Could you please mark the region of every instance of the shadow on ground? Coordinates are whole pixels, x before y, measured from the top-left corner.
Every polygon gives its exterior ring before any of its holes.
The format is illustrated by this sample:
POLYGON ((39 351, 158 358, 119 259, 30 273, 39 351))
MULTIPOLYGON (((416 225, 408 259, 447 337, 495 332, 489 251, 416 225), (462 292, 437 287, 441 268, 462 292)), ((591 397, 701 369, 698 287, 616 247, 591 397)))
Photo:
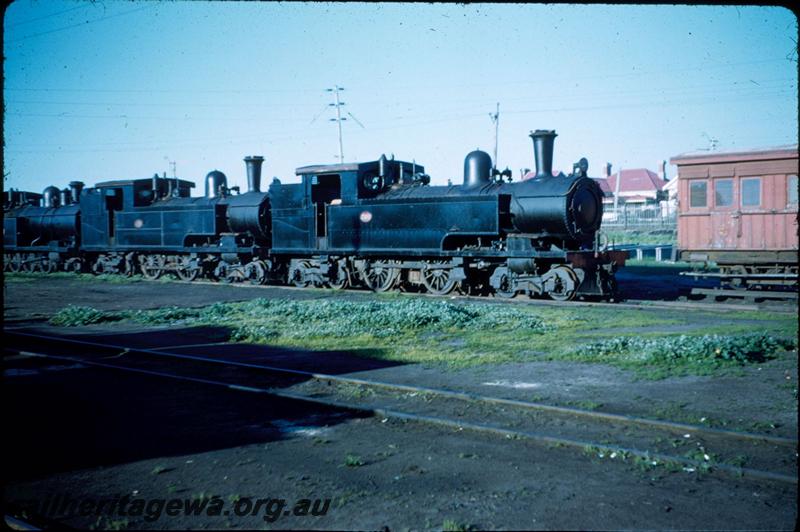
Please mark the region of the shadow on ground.
POLYGON ((655 266, 627 264, 616 272, 616 278, 620 292, 625 299, 661 300, 668 301, 677 300, 682 297, 688 297, 691 293, 692 288, 712 288, 718 285, 718 281, 711 279, 697 279, 684 275, 679 275, 680 272, 690 270, 686 265, 664 266, 655 266))
MULTIPOLYGON (((6 480, 19 481, 61 472, 124 463, 146 459, 198 453, 281 439, 300 427, 312 428, 340 423, 356 417, 364 417, 364 413, 282 398, 266 393, 255 393, 149 375, 141 375, 50 359, 13 356, 15 352, 27 350, 64 356, 82 356, 106 363, 120 352, 51 342, 5 330, 3 405, 14 405, 6 410, 7 442, 3 462, 6 480)), ((221 327, 60 334, 64 338, 143 349, 169 348, 168 351, 225 360, 335 374, 370 370, 399 364, 366 357, 371 353, 309 351, 243 344, 197 346, 228 338, 228 331, 221 327)), ((198 376, 197 365, 202 377, 241 385, 262 386, 258 372, 187 360, 157 357, 156 370, 198 376)), ((133 351, 124 355, 125 366, 135 366, 145 358, 133 351)), ((300 375, 280 380, 278 386, 289 386, 308 378, 300 375)), ((24 332, 53 335, 54 331, 30 328, 24 332)))

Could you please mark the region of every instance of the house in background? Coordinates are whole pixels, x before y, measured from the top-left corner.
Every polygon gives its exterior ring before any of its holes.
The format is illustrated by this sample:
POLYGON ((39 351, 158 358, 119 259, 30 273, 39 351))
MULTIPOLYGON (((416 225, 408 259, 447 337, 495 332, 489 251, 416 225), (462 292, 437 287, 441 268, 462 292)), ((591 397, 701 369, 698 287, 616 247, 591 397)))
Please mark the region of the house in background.
POLYGON ((649 204, 656 203, 662 199, 662 190, 667 183, 665 176, 666 161, 660 161, 659 166, 659 174, 645 168, 625 169, 611 175, 611 164, 607 163, 604 169, 604 176, 600 178, 594 178, 599 184, 605 195, 604 203, 613 204, 616 195, 619 204, 649 204))
POLYGON ((675 212, 676 209, 664 208, 664 201, 667 197, 664 188, 668 182, 666 178, 666 161, 659 161, 657 173, 645 168, 623 169, 615 173, 611 174, 612 166, 610 162, 605 165, 603 177, 594 178, 603 192, 604 220, 608 222, 615 222, 624 219, 660 219, 675 212))

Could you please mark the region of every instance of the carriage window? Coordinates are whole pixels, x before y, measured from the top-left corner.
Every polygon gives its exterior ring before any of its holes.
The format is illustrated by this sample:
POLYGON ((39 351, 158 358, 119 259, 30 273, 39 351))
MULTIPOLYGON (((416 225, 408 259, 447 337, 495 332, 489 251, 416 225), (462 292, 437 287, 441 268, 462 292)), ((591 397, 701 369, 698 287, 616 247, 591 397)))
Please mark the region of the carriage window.
POLYGON ((718 179, 714 181, 715 201, 715 206, 720 207, 731 206, 733 203, 733 179, 718 179))
POLYGON ((798 206, 798 175, 789 175, 787 181, 787 206, 798 206))
POLYGON ((741 179, 741 206, 756 206, 760 205, 760 178, 741 179))
POLYGON ((707 204, 707 185, 706 181, 695 180, 690 182, 690 207, 705 207, 707 204))

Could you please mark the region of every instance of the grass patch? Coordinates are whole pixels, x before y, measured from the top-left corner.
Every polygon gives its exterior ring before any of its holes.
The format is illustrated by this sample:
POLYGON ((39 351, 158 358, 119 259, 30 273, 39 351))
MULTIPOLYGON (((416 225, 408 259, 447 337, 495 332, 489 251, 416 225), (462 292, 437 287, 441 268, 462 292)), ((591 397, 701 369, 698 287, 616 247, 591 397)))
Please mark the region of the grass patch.
POLYGON ((728 368, 734 368, 775 359, 778 352, 797 347, 794 341, 764 333, 750 333, 737 335, 723 335, 717 334, 692 336, 688 335, 648 337, 644 336, 626 336, 610 338, 582 345, 564 353, 558 358, 585 362, 601 362, 623 368, 636 370, 639 375, 647 378, 656 379, 679 375, 692 374, 704 375, 728 368))
POLYGON ((608 364, 633 370, 650 379, 675 375, 726 372, 768 360, 777 352, 795 344, 783 338, 796 338, 798 320, 792 315, 766 313, 723 314, 712 312, 655 311, 640 309, 609 309, 605 307, 537 307, 533 305, 504 305, 480 301, 450 301, 410 296, 395 296, 363 301, 350 301, 337 298, 322 300, 261 299, 231 303, 217 303, 202 308, 169 307, 152 310, 105 312, 87 307, 65 307, 49 320, 53 325, 74 326, 126 320, 147 325, 215 326, 229 328, 231 341, 327 351, 344 349, 356 355, 398 362, 463 367, 492 363, 558 360, 608 364))
POLYGON ((124 317, 117 314, 98 310, 92 307, 70 305, 57 312, 54 316, 50 318, 49 323, 58 326, 80 326, 113 321, 120 321, 124 317))
POLYGON ((344 465, 348 467, 360 467, 365 465, 365 463, 359 456, 351 454, 346 454, 344 461, 344 465))
POLYGON ((657 244, 675 244, 677 240, 677 231, 672 229, 657 229, 653 230, 608 230, 610 231, 603 230, 603 232, 608 238, 609 243, 613 243, 617 245, 644 244, 644 245, 657 244))

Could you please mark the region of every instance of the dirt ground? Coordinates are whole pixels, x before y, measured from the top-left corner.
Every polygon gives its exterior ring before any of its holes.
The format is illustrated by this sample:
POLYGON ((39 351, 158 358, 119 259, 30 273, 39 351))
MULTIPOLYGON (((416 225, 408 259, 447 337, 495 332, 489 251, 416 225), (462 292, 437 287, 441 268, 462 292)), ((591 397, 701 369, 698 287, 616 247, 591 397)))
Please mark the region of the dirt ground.
MULTIPOLYGON (((3 454, 7 479, 6 502, 57 497, 94 498, 194 499, 217 496, 225 503, 221 516, 198 516, 94 515, 65 519, 66 525, 108 528, 187 528, 450 529, 473 527, 484 529, 792 529, 797 514, 796 487, 680 471, 646 470, 626 462, 604 460, 570 450, 411 423, 362 417, 354 412, 314 408, 283 399, 118 373, 78 365, 6 360, 2 401, 14 405, 6 425, 15 428, 14 446, 3 454), (300 499, 331 499, 327 515, 314 517, 287 515, 235 515, 234 506, 257 498, 286 499, 286 509, 300 499)), ((373 379, 568 405, 595 404, 602 411, 672 418, 703 416, 728 419, 744 428, 795 437, 797 430, 796 398, 786 384, 797 377, 797 357, 792 355, 747 369, 741 377, 678 377, 657 381, 638 380, 628 372, 602 365, 559 362, 489 365, 453 370, 407 364, 352 367, 346 373, 373 379)), ((360 292, 332 295, 327 291, 169 283, 93 284, 65 279, 4 284, 5 327, 53 330, 44 321, 68 302, 108 310, 200 305, 260 297, 374 297, 360 292)), ((169 345, 170 331, 164 328, 147 330, 117 324, 59 331, 96 336, 132 335, 169 345)), ((316 353, 296 354, 292 359, 284 353, 270 361, 276 364, 317 365, 315 371, 343 373, 342 368, 324 367, 339 359, 316 353)), ((222 331, 196 331, 197 343, 222 341, 222 331)))

